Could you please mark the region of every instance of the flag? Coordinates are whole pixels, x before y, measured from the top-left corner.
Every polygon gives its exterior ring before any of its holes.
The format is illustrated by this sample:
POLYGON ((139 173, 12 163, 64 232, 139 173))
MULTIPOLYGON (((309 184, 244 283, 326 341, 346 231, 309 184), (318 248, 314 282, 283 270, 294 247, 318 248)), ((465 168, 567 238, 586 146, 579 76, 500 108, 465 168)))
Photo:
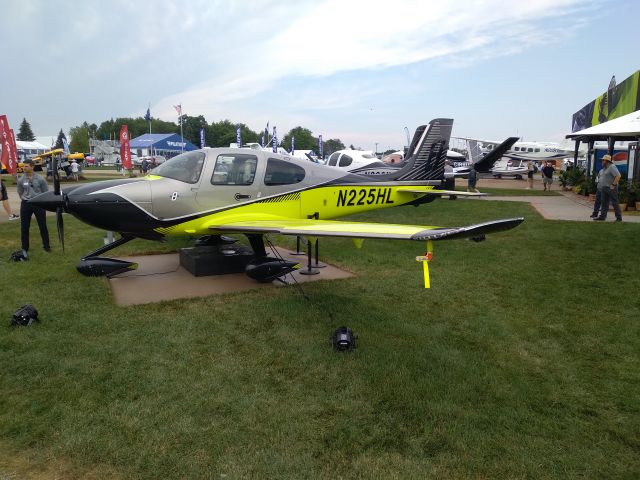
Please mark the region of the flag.
POLYGON ((152 118, 150 112, 150 104, 147 110, 144 118, 146 122, 151 122, 152 118))
POLYGON ((67 140, 66 137, 62 137, 63 148, 64 150, 65 155, 69 155, 70 153, 69 145, 67 140))
POLYGON ((13 150, 13 144, 8 121, 6 115, 0 115, 0 138, 2 145, 2 151, 1 162, 4 166, 9 174, 15 174, 17 169, 17 158, 14 157, 13 150))
POLYGON ((237 147, 240 148, 242 147, 241 131, 241 127, 242 126, 238 125, 236 131, 236 139, 237 147))
POLYGON ((293 157, 295 150, 295 138, 296 137, 292 136, 291 143, 291 154, 293 157))
POLYGON ((264 142, 264 134, 262 134, 260 138, 260 144, 262 148, 263 146, 263 149, 265 145, 264 142))
POLYGON ((182 114, 182 109, 181 104, 177 105, 174 105, 174 108, 177 112, 180 117, 182 114))
POLYGON ((264 131, 265 145, 269 142, 268 135, 269 137, 269 123, 268 121, 266 127, 264 131))
POLYGON ((200 130, 200 138, 201 148, 205 148, 206 147, 205 136, 205 130, 206 129, 202 128, 200 130))
POLYGON ((273 152, 276 153, 277 153, 278 149, 277 148, 277 142, 278 144, 277 137, 276 128, 274 125, 273 129, 272 148, 273 152))
POLYGON ((120 155, 123 168, 130 170, 132 169, 131 155, 130 148, 130 142, 127 125, 122 125, 120 132, 120 155))
POLYGON ((323 139, 322 135, 319 135, 318 140, 319 157, 322 161, 324 159, 323 146, 323 139))

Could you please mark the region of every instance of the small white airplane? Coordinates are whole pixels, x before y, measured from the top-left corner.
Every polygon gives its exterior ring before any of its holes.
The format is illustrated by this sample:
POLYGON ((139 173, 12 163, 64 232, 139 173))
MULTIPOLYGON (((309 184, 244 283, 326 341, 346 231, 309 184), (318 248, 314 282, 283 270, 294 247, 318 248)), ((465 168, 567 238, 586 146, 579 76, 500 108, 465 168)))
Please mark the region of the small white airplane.
MULTIPOLYGON (((574 142, 566 142, 562 144, 551 142, 515 142, 510 149, 505 152, 503 156, 513 160, 518 160, 540 162, 558 160, 574 156, 574 142)), ((479 151, 480 154, 486 154, 498 146, 499 142, 476 139, 464 137, 452 137, 454 138, 467 141, 469 146, 469 151, 479 151)))
MULTIPOLYGON (((330 155, 325 165, 341 169, 356 174, 369 176, 386 175, 399 171, 405 164, 405 156, 403 151, 398 151, 388 155, 381 160, 371 151, 345 149, 334 152, 330 155)), ((447 150, 446 157, 450 164, 463 162, 468 163, 465 156, 452 150, 447 150)))

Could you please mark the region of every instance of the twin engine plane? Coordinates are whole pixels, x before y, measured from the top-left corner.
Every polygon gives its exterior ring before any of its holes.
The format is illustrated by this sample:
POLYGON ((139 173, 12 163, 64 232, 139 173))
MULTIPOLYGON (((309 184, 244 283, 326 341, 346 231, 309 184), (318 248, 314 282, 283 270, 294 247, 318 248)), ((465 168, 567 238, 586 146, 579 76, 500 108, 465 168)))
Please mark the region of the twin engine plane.
MULTIPOLYGON (((263 236, 269 234, 289 235, 313 239, 320 237, 349 237, 360 240, 367 238, 425 241, 427 253, 423 257, 426 287, 428 283, 427 261, 431 258, 432 241, 461 238, 484 239, 485 234, 515 228, 524 218, 512 218, 459 227, 424 226, 340 221, 334 219, 377 209, 428 203, 440 196, 454 193, 439 188, 444 177, 444 165, 453 119, 436 119, 417 129, 408 151, 408 158, 403 167, 391 175, 362 176, 272 152, 234 148, 208 148, 183 153, 158 166, 147 177, 101 181, 61 190, 59 181, 54 175, 54 190, 32 199, 31 203, 57 212, 59 234, 63 243, 62 213, 66 212, 95 227, 120 233, 121 238, 83 257, 76 268, 87 276, 112 275, 138 267, 132 263, 99 256, 105 252, 136 238, 160 240, 173 235, 221 238, 226 234, 243 234, 247 236, 255 257, 246 267, 246 273, 257 281, 266 282, 279 278, 299 267, 296 263, 266 256, 263 236)), ((459 196, 474 196, 479 194, 455 192, 459 196)))

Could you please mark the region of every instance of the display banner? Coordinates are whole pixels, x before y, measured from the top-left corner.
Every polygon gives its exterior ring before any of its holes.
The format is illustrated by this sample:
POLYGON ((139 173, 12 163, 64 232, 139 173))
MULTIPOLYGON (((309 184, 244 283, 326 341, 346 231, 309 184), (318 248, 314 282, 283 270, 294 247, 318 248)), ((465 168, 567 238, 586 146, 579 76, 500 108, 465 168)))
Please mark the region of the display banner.
POLYGON ((1 160, 4 167, 9 174, 15 174, 17 169, 17 160, 13 154, 12 138, 8 122, 6 115, 0 115, 0 137, 2 145, 2 155, 1 160))
POLYGON ((610 83, 609 88, 602 94, 590 102, 574 114, 572 118, 572 132, 574 132, 600 124, 639 110, 640 110, 640 92, 639 88, 640 80, 640 69, 617 85, 614 78, 610 83))
POLYGON ((295 138, 296 137, 292 136, 291 143, 291 154, 293 157, 295 150, 295 138))
POLYGON ((241 128, 241 126, 237 126, 236 133, 236 140, 237 146, 238 148, 242 148, 241 128))
POLYGON ((206 146, 205 135, 205 130, 206 129, 202 128, 200 130, 200 138, 201 148, 203 148, 203 150, 206 146))
POLYGON ((15 136, 13 128, 9 130, 10 133, 11 147, 10 156, 11 154, 15 165, 17 166, 19 162, 19 158, 17 145, 15 136))
POLYGON ((120 133, 120 154, 123 168, 130 170, 133 168, 131 160, 130 144, 130 140, 127 125, 122 125, 120 133))
POLYGON ((319 157, 322 161, 324 159, 323 146, 323 139, 322 135, 319 135, 318 140, 319 157))

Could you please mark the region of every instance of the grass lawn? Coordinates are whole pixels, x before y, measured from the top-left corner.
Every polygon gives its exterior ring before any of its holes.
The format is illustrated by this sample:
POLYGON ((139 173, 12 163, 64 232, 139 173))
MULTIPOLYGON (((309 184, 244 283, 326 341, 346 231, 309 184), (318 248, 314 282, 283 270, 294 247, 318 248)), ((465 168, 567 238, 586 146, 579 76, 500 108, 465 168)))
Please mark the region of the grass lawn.
MULTIPOLYGON (((294 288, 279 288, 130 307, 115 307, 106 279, 82 277, 74 268, 79 257, 100 245, 103 233, 66 216, 66 254, 57 248, 49 255, 38 248, 37 228, 33 225, 31 262, 8 263, 9 253, 19 247, 19 226, 14 222, 0 224, 0 318, 8 325, 12 313, 23 303, 34 303, 43 322, 31 328, 0 329, 0 478, 536 478, 638 478, 640 474, 640 264, 637 260, 640 224, 545 221, 527 204, 444 200, 416 208, 402 207, 355 217, 360 220, 431 225, 462 225, 491 219, 525 215, 526 221, 518 229, 494 235, 479 245, 465 240, 436 243, 430 290, 423 289, 421 266, 414 261, 424 247, 416 242, 368 241, 357 251, 349 240, 321 240, 321 258, 356 272, 356 278, 304 285, 307 300, 294 288), (359 347, 352 355, 332 352, 329 334, 341 324, 351 326, 359 337, 359 347)), ((113 255, 176 250, 184 241, 161 244, 137 240, 114 251, 113 255)))

